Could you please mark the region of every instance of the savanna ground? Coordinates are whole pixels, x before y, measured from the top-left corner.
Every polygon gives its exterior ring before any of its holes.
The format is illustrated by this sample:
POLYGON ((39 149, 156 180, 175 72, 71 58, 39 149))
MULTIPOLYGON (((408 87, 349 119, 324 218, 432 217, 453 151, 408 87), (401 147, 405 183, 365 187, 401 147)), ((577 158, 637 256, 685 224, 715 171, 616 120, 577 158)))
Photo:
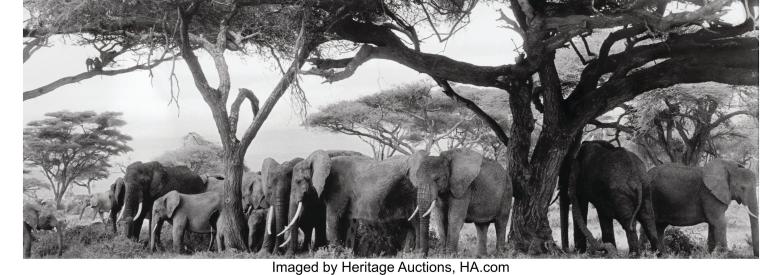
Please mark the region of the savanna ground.
MULTIPOLYGON (((130 241, 123 236, 116 236, 97 219, 89 220, 93 213, 85 213, 85 219, 79 220, 78 215, 67 215, 69 227, 64 234, 63 258, 246 258, 281 258, 285 256, 260 253, 207 251, 209 235, 187 234, 185 243, 190 253, 178 254, 171 252, 172 243, 169 224, 164 225, 161 235, 162 246, 170 250, 150 253, 146 245, 148 239, 147 226, 142 229, 141 242, 130 241)), ((666 242, 670 251, 679 253, 670 253, 664 258, 752 258, 750 231, 748 218, 743 206, 732 203, 727 211, 728 225, 728 251, 720 253, 708 253, 705 248, 707 235, 707 224, 666 230, 666 242)), ((454 255, 447 255, 437 251, 430 252, 429 258, 474 258, 477 244, 476 230, 472 224, 465 224, 462 230, 458 252, 454 255)), ((37 240, 33 245, 32 257, 37 258, 55 258, 57 249, 55 233, 49 232, 38 232, 33 234, 37 240)), ((296 258, 355 258, 350 251, 341 248, 329 247, 313 252, 298 254, 296 258)), ((497 253, 495 247, 496 239, 492 225, 488 232, 488 252, 490 258, 531 258, 531 256, 507 250, 497 253)), ((560 244, 559 207, 555 204, 549 209, 549 220, 551 224, 555 241, 560 244)), ((615 222, 614 229, 620 257, 627 256, 627 245, 625 235, 619 224, 615 222)), ((591 208, 588 222, 590 230, 597 237, 601 236, 595 211, 591 208)), ((542 257, 581 258, 594 257, 584 254, 569 253, 558 256, 547 255, 542 257)), ((401 252, 393 258, 422 258, 421 253, 407 253, 401 252)), ((657 258, 650 253, 646 253, 642 258, 657 258)), ((570 225, 571 249, 573 224, 571 219, 570 225)), ((432 237, 432 248, 437 240, 432 237)))

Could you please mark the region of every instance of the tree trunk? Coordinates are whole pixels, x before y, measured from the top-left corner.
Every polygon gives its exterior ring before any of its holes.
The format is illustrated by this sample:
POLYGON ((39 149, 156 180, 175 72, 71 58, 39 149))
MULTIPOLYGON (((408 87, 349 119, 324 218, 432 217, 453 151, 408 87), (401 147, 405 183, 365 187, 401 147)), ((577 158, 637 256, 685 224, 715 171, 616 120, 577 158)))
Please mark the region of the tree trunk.
MULTIPOLYGON (((545 126, 534 150, 530 168, 530 181, 522 182, 519 194, 514 200, 511 236, 516 248, 529 254, 553 253, 557 251, 552 235, 547 215, 549 202, 557 185, 558 172, 567 152, 572 136, 568 135, 566 131, 545 126)), ((510 156, 516 161, 516 154, 510 156)))
POLYGON ((236 151, 244 152, 238 148, 231 148, 227 152, 224 160, 225 168, 224 200, 217 226, 217 235, 220 243, 226 248, 235 249, 241 251, 247 251, 247 236, 248 230, 246 220, 242 210, 241 199, 241 184, 243 173, 243 164, 244 154, 236 151))

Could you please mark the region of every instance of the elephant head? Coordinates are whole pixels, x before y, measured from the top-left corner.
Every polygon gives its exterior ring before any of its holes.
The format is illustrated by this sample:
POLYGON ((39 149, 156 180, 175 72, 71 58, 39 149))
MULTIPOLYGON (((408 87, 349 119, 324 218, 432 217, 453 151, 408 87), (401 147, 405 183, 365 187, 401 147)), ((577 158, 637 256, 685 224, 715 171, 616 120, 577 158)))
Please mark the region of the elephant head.
POLYGON ((749 217, 751 226, 752 236, 753 251, 755 255, 759 255, 758 238, 758 208, 757 185, 757 176, 751 170, 744 168, 733 162, 717 159, 706 164, 702 169, 704 184, 716 198, 727 206, 733 200, 741 204, 746 205, 749 211, 749 217))
POLYGON ((155 251, 160 232, 164 221, 170 220, 173 216, 180 204, 181 199, 180 192, 172 191, 154 201, 152 208, 152 216, 150 222, 151 230, 153 238, 149 243, 150 251, 155 251))
POLYGON ((222 194, 224 191, 224 176, 221 175, 203 174, 200 177, 204 184, 207 192, 217 192, 222 194))
MULTIPOLYGON (((304 159, 296 158, 280 164, 270 157, 263 161, 261 172, 261 188, 253 188, 254 192, 252 198, 258 208, 262 208, 264 201, 270 205, 267 216, 266 229, 266 234, 277 234, 282 233, 284 225, 287 225, 289 220, 293 222, 290 218, 295 218, 290 210, 297 209, 296 219, 301 214, 302 208, 292 206, 290 201, 291 193, 291 182, 293 167, 304 159)), ((272 251, 271 252, 277 251, 276 247, 269 247, 272 251)), ((282 239, 278 238, 277 242, 282 243, 282 239)), ((292 253, 292 249, 288 250, 292 253)))
POLYGON ((460 198, 464 196, 472 183, 479 174, 483 160, 483 156, 476 152, 470 150, 457 149, 443 152, 438 156, 428 156, 426 152, 420 151, 411 157, 409 175, 411 183, 417 188, 417 204, 416 209, 410 219, 412 219, 416 213, 420 214, 418 233, 418 246, 424 253, 428 253, 428 244, 429 216, 435 207, 437 197, 445 197, 460 198))
MULTIPOLYGON (((23 207, 23 218, 24 228, 29 235, 29 230, 51 230, 57 233, 58 249, 58 256, 62 256, 63 235, 66 225, 65 219, 58 216, 56 206, 34 202, 25 201, 23 207)), ((25 245, 25 257, 30 257, 29 243, 25 245)), ((31 242, 33 240, 24 240, 27 242, 31 242)))
POLYGON ((248 216, 255 209, 267 209, 269 206, 262 189, 261 172, 250 172, 248 173, 244 173, 241 186, 242 190, 242 205, 245 212, 245 216, 248 216), (255 199, 257 196, 257 202, 255 199))

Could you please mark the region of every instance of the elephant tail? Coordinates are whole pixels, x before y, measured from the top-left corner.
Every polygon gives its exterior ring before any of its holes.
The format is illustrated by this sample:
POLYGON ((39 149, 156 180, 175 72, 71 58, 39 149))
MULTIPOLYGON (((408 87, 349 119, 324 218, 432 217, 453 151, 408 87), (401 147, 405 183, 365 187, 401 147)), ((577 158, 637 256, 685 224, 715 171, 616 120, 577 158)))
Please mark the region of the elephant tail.
MULTIPOLYGON (((643 180, 643 178, 638 178, 639 183, 636 189, 636 193, 637 203, 631 217, 630 222, 630 226, 635 227, 636 220, 640 211, 640 209, 643 203, 643 187, 645 184, 643 180)), ((632 182, 628 182, 628 186, 632 187, 632 182)))

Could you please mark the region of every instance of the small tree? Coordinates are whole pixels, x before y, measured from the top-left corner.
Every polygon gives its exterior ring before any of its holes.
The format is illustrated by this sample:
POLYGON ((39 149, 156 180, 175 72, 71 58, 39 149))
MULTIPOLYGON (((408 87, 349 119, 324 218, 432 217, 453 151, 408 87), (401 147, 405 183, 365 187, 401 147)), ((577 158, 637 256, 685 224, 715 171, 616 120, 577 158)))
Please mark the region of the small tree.
POLYGON ((46 119, 29 122, 23 131, 24 141, 24 158, 30 165, 38 167, 49 182, 50 188, 54 195, 56 203, 60 205, 63 196, 71 185, 78 181, 102 179, 107 177, 108 162, 111 157, 133 150, 126 143, 132 139, 118 130, 126 122, 120 119, 121 113, 115 112, 106 112, 99 114, 92 111, 74 112, 61 111, 46 114, 46 119))

